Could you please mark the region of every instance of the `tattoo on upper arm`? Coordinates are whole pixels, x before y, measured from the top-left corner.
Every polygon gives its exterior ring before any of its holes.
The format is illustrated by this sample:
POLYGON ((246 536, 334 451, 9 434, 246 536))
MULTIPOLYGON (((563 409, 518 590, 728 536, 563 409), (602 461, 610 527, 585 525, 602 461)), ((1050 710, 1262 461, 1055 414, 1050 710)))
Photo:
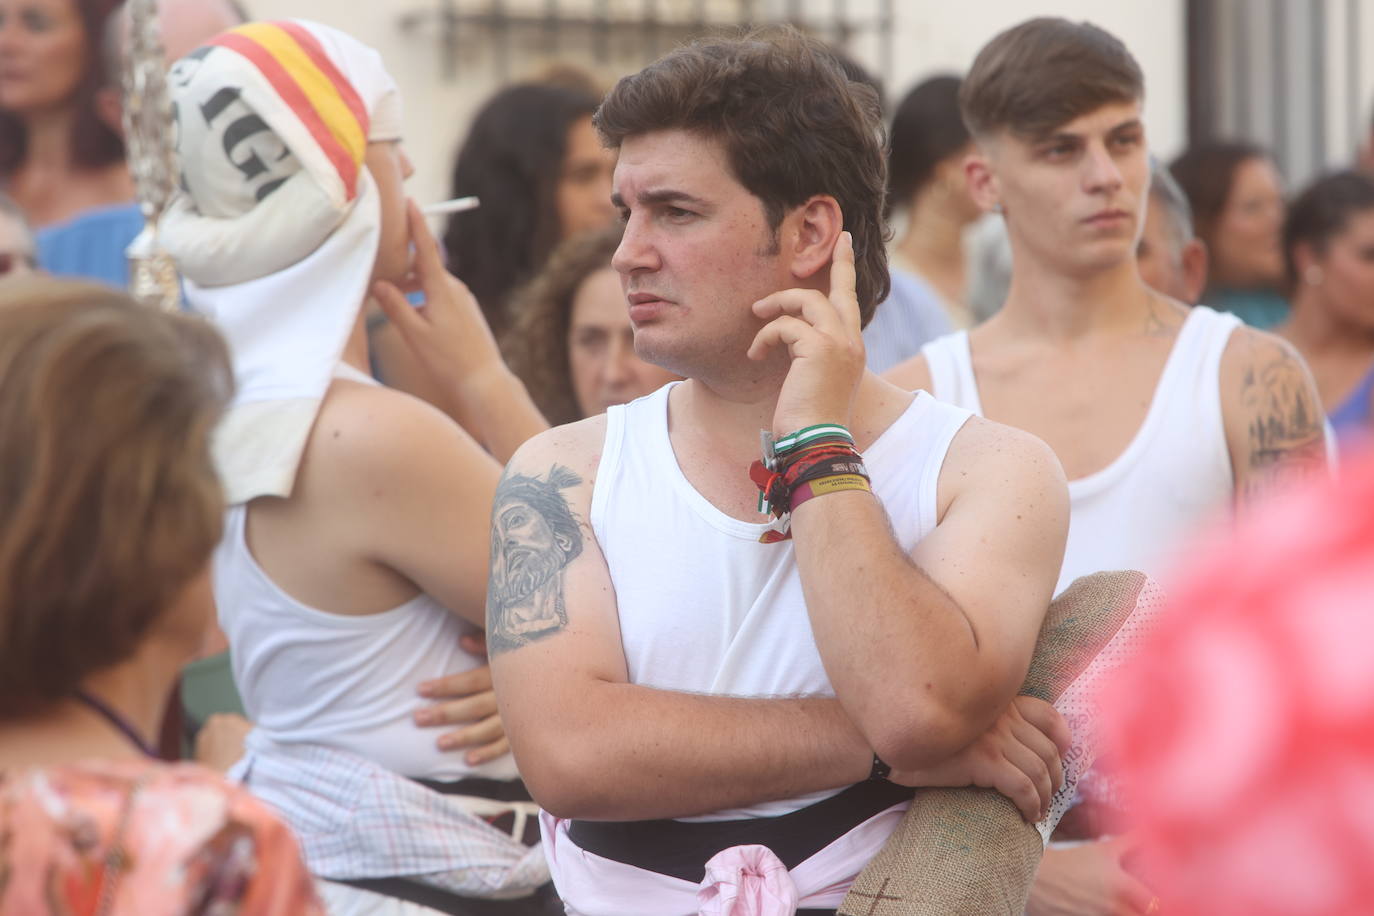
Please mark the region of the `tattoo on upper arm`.
POLYGON ((491 531, 491 555, 487 603, 487 646, 492 655, 513 649, 565 629, 568 619, 564 602, 564 569, 582 551, 582 532, 561 490, 582 484, 582 479, 574 472, 555 463, 544 479, 506 472, 499 483, 494 498, 491 531))
POLYGON ((1281 347, 1262 358, 1256 359, 1246 371, 1242 389, 1242 406, 1247 419, 1248 459, 1246 464, 1243 497, 1247 500, 1287 485, 1294 480, 1326 472, 1327 462, 1323 414, 1303 366, 1286 348, 1281 347))

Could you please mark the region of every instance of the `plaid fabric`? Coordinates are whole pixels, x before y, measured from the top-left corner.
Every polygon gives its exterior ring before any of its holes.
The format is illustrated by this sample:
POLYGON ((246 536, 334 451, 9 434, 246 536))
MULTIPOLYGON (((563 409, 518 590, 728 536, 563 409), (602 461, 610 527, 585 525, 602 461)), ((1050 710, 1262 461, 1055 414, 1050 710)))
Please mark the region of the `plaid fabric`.
POLYGON ((275 807, 296 833, 311 872, 328 879, 403 877, 424 882, 463 896, 504 899, 526 896, 550 878, 541 846, 528 846, 483 819, 515 811, 513 831, 517 838, 526 818, 535 816, 532 805, 441 794, 354 754, 317 745, 278 744, 256 730, 248 736, 244 758, 230 771, 230 778, 242 781, 255 795, 275 807))

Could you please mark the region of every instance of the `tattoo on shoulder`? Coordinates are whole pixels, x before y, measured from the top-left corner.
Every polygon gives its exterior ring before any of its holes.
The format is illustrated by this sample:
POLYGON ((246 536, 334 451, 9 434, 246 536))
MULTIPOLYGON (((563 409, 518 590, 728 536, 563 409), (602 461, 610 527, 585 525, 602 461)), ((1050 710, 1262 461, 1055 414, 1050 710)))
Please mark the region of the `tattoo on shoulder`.
POLYGON ((1272 489, 1284 487, 1293 480, 1325 472, 1327 467, 1323 414, 1301 364, 1285 347, 1258 357, 1245 373, 1242 390, 1242 406, 1248 421, 1247 430, 1249 453, 1244 495, 1247 500, 1272 489))
POLYGON ((1178 316, 1172 313, 1159 297, 1151 295, 1148 304, 1148 308, 1143 330, 1144 336, 1158 338, 1171 339, 1175 338, 1182 324, 1178 316))
POLYGON ((502 477, 494 497, 491 531, 491 555, 487 604, 487 646, 492 655, 514 649, 564 629, 568 621, 564 600, 564 572, 567 565, 580 554, 583 544, 579 524, 561 491, 581 484, 583 479, 567 468, 554 464, 543 479, 508 471, 502 477))

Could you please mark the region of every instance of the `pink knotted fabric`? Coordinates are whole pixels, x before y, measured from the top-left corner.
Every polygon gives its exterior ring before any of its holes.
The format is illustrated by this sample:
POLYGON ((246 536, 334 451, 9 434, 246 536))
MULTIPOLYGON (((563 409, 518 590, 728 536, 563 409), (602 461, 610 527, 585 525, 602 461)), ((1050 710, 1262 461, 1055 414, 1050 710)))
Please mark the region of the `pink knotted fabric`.
POLYGON ((786 867, 770 849, 761 845, 734 846, 719 852, 708 861, 704 878, 698 891, 699 916, 793 916, 798 906, 799 895, 786 867))

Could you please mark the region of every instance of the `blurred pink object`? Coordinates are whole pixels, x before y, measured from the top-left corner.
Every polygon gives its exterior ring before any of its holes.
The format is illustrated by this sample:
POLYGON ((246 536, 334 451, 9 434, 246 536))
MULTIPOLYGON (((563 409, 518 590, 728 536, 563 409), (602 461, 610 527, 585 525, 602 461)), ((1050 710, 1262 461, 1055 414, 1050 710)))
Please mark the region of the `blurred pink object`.
POLYGON ((1374 823, 1374 453, 1347 465, 1339 481, 1318 484, 1264 506, 1241 523, 1234 538, 1205 546, 1171 592, 1171 606, 1159 634, 1108 692, 1103 705, 1106 731, 1119 761, 1132 808, 1139 816, 1140 857, 1133 865, 1161 896, 1160 912, 1169 916, 1339 916, 1370 913, 1374 902, 1374 823))
POLYGON ((237 913, 267 916, 324 916, 292 834, 277 817, 245 791, 224 781, 218 774, 191 764, 169 765, 148 761, 94 762, 0 774, 0 915, 31 916, 94 914, 106 916, 178 916, 189 913, 237 913))
POLYGON ((792 916, 798 907, 798 892, 785 866, 768 847, 760 845, 747 845, 727 848, 718 853, 707 862, 705 876, 698 892, 699 916, 792 916))

